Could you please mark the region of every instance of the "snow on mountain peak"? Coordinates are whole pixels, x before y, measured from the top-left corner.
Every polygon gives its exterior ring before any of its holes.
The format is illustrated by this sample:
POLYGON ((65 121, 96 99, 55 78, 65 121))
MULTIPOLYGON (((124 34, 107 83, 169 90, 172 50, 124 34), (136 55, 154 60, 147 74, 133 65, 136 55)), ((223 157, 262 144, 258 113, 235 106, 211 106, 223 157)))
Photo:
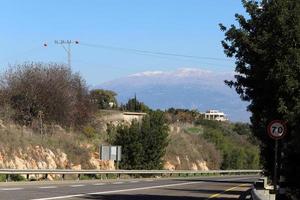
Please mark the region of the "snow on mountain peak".
POLYGON ((149 76, 155 76, 164 74, 164 72, 162 71, 143 71, 145 72, 136 73, 128 76, 130 77, 134 77, 149 76))
POLYGON ((210 76, 214 74, 212 71, 199 69, 195 68, 179 68, 179 69, 171 71, 146 71, 138 73, 133 74, 128 76, 129 77, 151 77, 168 76, 180 77, 199 76, 210 76))

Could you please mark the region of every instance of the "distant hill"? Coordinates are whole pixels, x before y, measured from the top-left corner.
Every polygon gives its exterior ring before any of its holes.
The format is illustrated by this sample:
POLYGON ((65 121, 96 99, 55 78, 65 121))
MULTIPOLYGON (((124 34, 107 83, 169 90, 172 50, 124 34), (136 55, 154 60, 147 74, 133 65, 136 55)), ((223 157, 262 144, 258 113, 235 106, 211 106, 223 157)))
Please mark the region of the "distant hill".
POLYGON ((231 89, 224 84, 224 80, 233 78, 233 73, 217 73, 204 70, 189 68, 184 68, 173 71, 148 71, 134 74, 104 83, 94 87, 112 90, 118 93, 118 98, 119 102, 125 102, 136 94, 138 99, 155 109, 157 108, 164 109, 172 107, 177 108, 197 109, 201 111, 205 111, 209 109, 218 109, 226 113, 231 121, 239 121, 248 122, 250 114, 246 110, 247 103, 241 101, 239 97, 232 88, 231 89))

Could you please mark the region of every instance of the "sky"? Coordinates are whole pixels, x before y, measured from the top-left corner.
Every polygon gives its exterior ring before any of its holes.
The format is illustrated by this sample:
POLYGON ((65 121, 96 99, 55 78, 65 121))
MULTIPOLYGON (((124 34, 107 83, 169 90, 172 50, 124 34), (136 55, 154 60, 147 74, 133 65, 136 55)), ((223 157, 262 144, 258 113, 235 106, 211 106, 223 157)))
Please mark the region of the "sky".
POLYGON ((224 37, 224 33, 220 31, 218 24, 222 23, 228 26, 235 23, 234 14, 238 13, 245 14, 240 0, 111 0, 70 0, 66 1, 58 0, 0 0, 0 23, 1 27, 0 38, 0 71, 6 70, 9 65, 14 65, 26 62, 50 62, 67 63, 67 54, 61 45, 55 44, 54 40, 66 40, 79 41, 79 44, 71 44, 71 66, 73 70, 80 73, 89 85, 95 85, 135 73, 146 71, 168 71, 186 67, 203 69, 221 72, 234 72, 234 61, 226 58, 221 45, 221 41, 224 37), (135 49, 149 51, 196 56, 197 58, 178 57, 137 52, 127 49, 135 49), (210 57, 215 59, 206 59, 202 57, 210 57), (42 46, 47 42, 47 47, 42 46))

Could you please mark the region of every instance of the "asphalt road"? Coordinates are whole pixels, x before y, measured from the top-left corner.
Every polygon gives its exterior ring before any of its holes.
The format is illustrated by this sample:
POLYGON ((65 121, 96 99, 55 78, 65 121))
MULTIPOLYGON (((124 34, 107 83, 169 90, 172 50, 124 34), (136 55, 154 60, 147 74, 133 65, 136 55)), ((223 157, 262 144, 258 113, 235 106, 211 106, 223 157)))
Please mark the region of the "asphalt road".
POLYGON ((248 190, 253 182, 259 178, 254 176, 231 176, 229 177, 209 177, 173 179, 150 179, 120 180, 102 181, 98 180, 94 181, 81 181, 51 182, 41 183, 37 182, 15 183, 0 183, 0 200, 47 200, 58 199, 81 200, 93 200, 97 199, 104 200, 195 200, 215 199, 232 200, 237 199, 248 190))

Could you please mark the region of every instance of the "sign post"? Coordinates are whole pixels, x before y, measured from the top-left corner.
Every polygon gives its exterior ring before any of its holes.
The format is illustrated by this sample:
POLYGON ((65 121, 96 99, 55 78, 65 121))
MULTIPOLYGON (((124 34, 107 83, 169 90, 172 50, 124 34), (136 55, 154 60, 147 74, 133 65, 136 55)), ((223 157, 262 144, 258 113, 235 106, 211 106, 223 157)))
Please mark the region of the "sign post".
POLYGON ((277 193, 278 174, 278 140, 282 139, 286 134, 287 132, 286 122, 279 120, 274 120, 270 122, 267 128, 268 135, 273 139, 275 140, 275 147, 274 152, 275 150, 274 168, 274 175, 273 180, 275 196, 277 193))

